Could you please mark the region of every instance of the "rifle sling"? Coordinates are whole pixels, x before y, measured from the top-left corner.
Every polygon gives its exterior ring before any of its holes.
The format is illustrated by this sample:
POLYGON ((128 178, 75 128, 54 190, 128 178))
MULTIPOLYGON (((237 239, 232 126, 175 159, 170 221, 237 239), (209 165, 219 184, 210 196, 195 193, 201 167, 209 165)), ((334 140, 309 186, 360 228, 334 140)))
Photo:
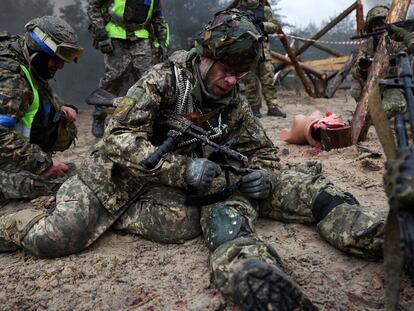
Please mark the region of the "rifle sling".
POLYGON ((228 198, 239 188, 240 184, 240 182, 236 182, 236 183, 222 187, 222 189, 216 192, 210 194, 204 195, 187 195, 187 196, 184 203, 185 205, 198 206, 204 206, 216 203, 225 201, 228 198))

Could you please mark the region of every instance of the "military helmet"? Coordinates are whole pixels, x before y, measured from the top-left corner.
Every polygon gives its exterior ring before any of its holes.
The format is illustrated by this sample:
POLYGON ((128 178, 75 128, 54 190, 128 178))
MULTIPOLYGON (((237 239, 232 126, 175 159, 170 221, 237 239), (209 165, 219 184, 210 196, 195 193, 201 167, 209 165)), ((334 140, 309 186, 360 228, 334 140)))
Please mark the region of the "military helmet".
POLYGON ((365 27, 366 32, 372 32, 373 30, 371 24, 373 20, 378 19, 385 19, 388 15, 389 11, 389 7, 388 6, 384 6, 381 5, 373 7, 371 10, 369 10, 366 16, 366 20, 365 27))
POLYGON ((255 67, 262 53, 262 44, 263 38, 261 33, 247 16, 234 9, 234 10, 221 11, 215 14, 214 18, 205 27, 199 38, 195 42, 196 51, 199 55, 210 58, 214 60, 218 60, 223 63, 238 71, 247 71, 255 67))
POLYGON ((53 57, 56 56, 67 62, 77 61, 84 50, 79 45, 77 36, 74 30, 67 22, 60 18, 52 16, 44 16, 42 17, 36 18, 28 22, 25 26, 26 31, 25 40, 28 47, 34 51, 42 51, 53 57))

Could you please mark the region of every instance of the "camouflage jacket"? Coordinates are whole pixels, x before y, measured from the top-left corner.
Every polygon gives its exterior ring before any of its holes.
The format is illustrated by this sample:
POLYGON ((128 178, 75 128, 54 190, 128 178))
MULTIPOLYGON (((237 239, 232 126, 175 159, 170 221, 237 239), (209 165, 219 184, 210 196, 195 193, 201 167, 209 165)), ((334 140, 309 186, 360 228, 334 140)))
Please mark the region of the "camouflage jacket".
MULTIPOLYGON (((368 68, 365 69, 360 67, 361 61, 365 60, 369 62, 373 60, 375 54, 376 48, 377 43, 375 37, 369 37, 363 44, 358 51, 357 60, 351 72, 354 79, 355 79, 362 85, 364 84, 367 78, 368 72, 368 68)), ((389 66, 388 72, 387 76, 395 76, 397 73, 397 66, 389 66)), ((396 50, 400 50, 404 49, 403 45, 399 42, 395 47, 396 50)))
MULTIPOLYGON (((95 41, 99 41, 107 39, 107 34, 105 28, 106 24, 110 21, 110 17, 108 13, 108 9, 113 2, 114 1, 108 0, 89 0, 88 8, 87 11, 89 19, 90 24, 89 28, 95 41)), ((151 21, 146 25, 146 29, 150 32, 153 39, 158 41, 168 47, 168 25, 162 13, 161 8, 161 0, 155 0, 151 21)))
MULTIPOLYGON (((106 131, 102 147, 95 158, 84 169, 80 169, 81 179, 95 191, 103 204, 109 210, 117 210, 121 204, 125 204, 125 197, 131 197, 127 189, 139 190, 144 183, 152 182, 184 189, 186 186, 184 180, 187 158, 192 157, 203 157, 196 143, 166 154, 154 169, 148 170, 141 163, 154 152, 156 148, 166 137, 167 130, 159 123, 160 117, 163 113, 169 113, 175 109, 177 88, 174 67, 179 68, 194 87, 191 93, 194 104, 202 108, 205 114, 212 110, 218 111, 209 121, 214 123, 220 113, 229 130, 221 137, 214 141, 221 145, 234 138, 235 144, 231 147, 249 158, 249 168, 273 171, 279 169, 278 151, 266 134, 260 122, 254 117, 248 104, 238 93, 238 88, 217 105, 210 104, 197 89, 197 82, 194 71, 196 58, 192 59, 193 54, 185 51, 177 51, 170 58, 170 62, 158 64, 148 71, 128 92, 126 97, 121 98, 106 131), (118 202, 109 202, 111 197, 119 198, 118 202), (127 171, 130 181, 125 176, 127 171), (124 178, 117 178, 121 174, 124 178), (96 167, 91 171, 91 166, 96 167)), ((215 162, 234 164, 229 159, 221 158, 215 162)))
MULTIPOLYGON (((29 141, 24 140, 17 131, 11 128, 0 124, 0 167, 4 165, 11 164, 16 167, 37 174, 39 174, 48 168, 52 163, 52 157, 49 153, 56 142, 58 133, 58 125, 65 118, 61 112, 56 98, 47 84, 36 79, 36 75, 32 74, 32 79, 37 88, 39 95, 39 108, 33 120, 30 139, 29 141)), ((18 37, 3 37, 0 41, 0 115, 4 115, 10 117, 15 118, 17 122, 25 115, 33 100, 33 94, 32 89, 25 75, 19 65, 21 64, 29 68, 28 64, 21 52, 21 47, 23 43, 23 39, 18 37)))

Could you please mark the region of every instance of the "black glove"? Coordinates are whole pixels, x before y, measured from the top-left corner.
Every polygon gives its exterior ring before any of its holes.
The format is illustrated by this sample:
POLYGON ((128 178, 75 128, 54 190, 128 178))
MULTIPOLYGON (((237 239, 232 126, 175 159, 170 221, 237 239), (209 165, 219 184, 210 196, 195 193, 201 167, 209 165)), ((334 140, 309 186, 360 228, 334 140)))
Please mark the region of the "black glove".
POLYGON ((113 46, 112 42, 110 38, 107 39, 102 41, 98 41, 98 47, 101 52, 105 54, 109 54, 113 52, 113 46))
POLYGON ((213 179, 220 175, 222 171, 219 165, 207 159, 203 158, 198 158, 196 159, 191 159, 188 161, 185 175, 184 180, 189 187, 198 191, 203 191, 207 190, 213 179))
POLYGON ((247 198, 259 200, 268 198, 270 194, 271 188, 270 176, 266 171, 262 170, 249 170, 250 172, 245 175, 241 178, 241 183, 239 191, 243 193, 247 198))

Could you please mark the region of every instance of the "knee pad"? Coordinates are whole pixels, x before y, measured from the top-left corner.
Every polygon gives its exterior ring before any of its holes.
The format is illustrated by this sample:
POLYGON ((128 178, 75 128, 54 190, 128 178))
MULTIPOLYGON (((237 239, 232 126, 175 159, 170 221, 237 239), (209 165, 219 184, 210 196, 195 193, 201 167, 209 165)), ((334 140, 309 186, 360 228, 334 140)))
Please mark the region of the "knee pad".
POLYGON ((226 242, 234 239, 241 236, 247 235, 253 232, 246 218, 239 214, 234 208, 228 207, 223 204, 217 204, 215 208, 211 212, 207 221, 207 226, 206 231, 204 234, 205 242, 210 251, 214 251, 217 247, 226 242))
POLYGON ((353 195, 348 192, 339 193, 339 192, 333 194, 326 190, 322 190, 317 196, 312 207, 312 213, 316 221, 318 222, 325 218, 334 208, 341 204, 347 203, 351 205, 360 204, 353 195))

